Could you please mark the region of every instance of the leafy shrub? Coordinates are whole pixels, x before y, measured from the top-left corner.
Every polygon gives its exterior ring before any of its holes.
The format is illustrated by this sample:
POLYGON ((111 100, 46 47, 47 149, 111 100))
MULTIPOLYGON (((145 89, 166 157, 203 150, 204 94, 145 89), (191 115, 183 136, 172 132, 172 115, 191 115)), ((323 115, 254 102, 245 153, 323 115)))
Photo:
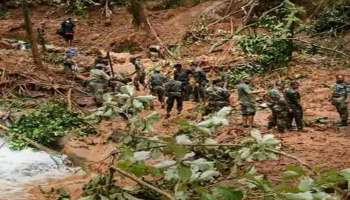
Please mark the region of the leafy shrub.
POLYGON ((67 8, 68 12, 71 12, 75 14, 76 15, 81 16, 85 16, 89 13, 87 12, 88 10, 88 6, 90 5, 88 1, 84 0, 74 0, 76 1, 72 1, 69 5, 68 3, 67 8))
POLYGON ((83 133, 90 133, 95 130, 88 128, 88 124, 76 113, 71 112, 67 110, 65 105, 61 103, 52 102, 48 102, 41 105, 33 112, 28 115, 23 116, 16 122, 11 126, 9 131, 10 137, 10 147, 14 149, 19 150, 25 148, 29 144, 19 137, 22 135, 39 143, 45 145, 52 145, 59 138, 66 135, 67 132, 75 128, 81 128, 83 133))
POLYGON ((243 51, 249 56, 254 58, 256 62, 263 66, 264 68, 271 69, 277 68, 288 63, 291 59, 294 49, 293 40, 289 39, 292 38, 297 27, 296 24, 300 22, 299 16, 303 11, 301 8, 297 7, 292 3, 287 0, 283 2, 283 3, 280 9, 277 9, 275 12, 263 17, 257 21, 249 25, 256 30, 265 30, 258 33, 254 30, 254 34, 248 34, 241 37, 239 44, 243 51))
POLYGON ((46 62, 53 64, 59 64, 63 63, 65 59, 64 57, 64 53, 56 53, 52 52, 54 53, 49 53, 45 55, 45 58, 44 58, 46 62))
POLYGON ((262 34, 263 35, 251 36, 245 36, 240 40, 239 44, 245 53, 249 55, 257 54, 257 62, 263 66, 267 66, 271 64, 282 63, 286 63, 291 59, 290 57, 293 50, 292 45, 290 40, 262 34))
POLYGON ((349 30, 350 28, 350 23, 349 25, 350 17, 350 3, 346 4, 348 5, 341 5, 329 10, 327 10, 317 17, 317 19, 313 26, 313 31, 316 33, 335 34, 342 31, 349 30))
POLYGON ((257 74, 261 74, 265 72, 267 70, 261 66, 262 65, 251 63, 244 63, 246 64, 241 64, 233 67, 227 72, 229 73, 225 73, 225 78, 227 82, 228 86, 233 87, 240 82, 243 78, 247 78, 257 74))

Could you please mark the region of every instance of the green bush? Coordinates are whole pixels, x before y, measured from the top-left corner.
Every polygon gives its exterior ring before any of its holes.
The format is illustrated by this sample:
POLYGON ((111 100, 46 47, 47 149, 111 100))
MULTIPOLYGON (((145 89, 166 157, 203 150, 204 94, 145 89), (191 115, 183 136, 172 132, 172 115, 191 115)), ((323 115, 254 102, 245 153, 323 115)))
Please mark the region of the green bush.
POLYGON ((22 135, 39 143, 45 145, 51 145, 55 143, 60 137, 65 136, 67 132, 75 128, 81 128, 83 133, 90 133, 95 130, 90 128, 86 122, 76 113, 71 112, 67 110, 65 104, 54 102, 49 102, 41 105, 33 112, 28 115, 23 116, 11 126, 9 130, 10 140, 10 147, 14 149, 19 150, 25 148, 29 144, 22 139, 21 138, 21 134, 22 135))
POLYGON ((313 26, 313 31, 316 33, 322 33, 329 34, 333 35, 339 32, 345 31, 350 29, 350 3, 347 4, 338 6, 329 10, 327 10, 318 16, 313 26))

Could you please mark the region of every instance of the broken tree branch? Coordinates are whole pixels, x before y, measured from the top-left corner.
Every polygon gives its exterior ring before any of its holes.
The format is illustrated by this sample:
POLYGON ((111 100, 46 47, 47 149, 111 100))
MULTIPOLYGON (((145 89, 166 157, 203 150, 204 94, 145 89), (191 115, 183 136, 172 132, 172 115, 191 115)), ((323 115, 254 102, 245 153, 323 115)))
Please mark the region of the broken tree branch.
POLYGON ((297 157, 295 156, 282 151, 278 151, 273 149, 266 149, 269 151, 273 153, 281 155, 294 160, 298 162, 307 169, 311 172, 316 175, 319 173, 317 172, 309 165, 297 157))
POLYGON ((350 58, 350 55, 338 50, 329 48, 310 42, 296 38, 288 38, 286 39, 298 41, 309 45, 314 46, 318 48, 333 52, 341 55, 345 57, 346 57, 350 58))
POLYGON ((166 51, 171 57, 176 58, 177 58, 165 45, 164 43, 159 37, 156 31, 152 25, 149 19, 146 16, 146 20, 148 27, 149 25, 149 30, 150 28, 151 32, 159 43, 166 51))

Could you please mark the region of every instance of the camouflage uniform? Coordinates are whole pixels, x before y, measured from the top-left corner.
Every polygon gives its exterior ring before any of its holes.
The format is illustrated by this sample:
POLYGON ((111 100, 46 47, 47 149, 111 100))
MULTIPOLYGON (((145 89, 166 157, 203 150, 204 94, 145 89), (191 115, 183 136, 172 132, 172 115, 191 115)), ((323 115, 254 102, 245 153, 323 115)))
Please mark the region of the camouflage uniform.
POLYGON ((205 108, 205 115, 207 115, 211 113, 219 111, 221 109, 226 106, 229 106, 230 104, 229 97, 230 99, 230 94, 228 90, 224 88, 217 86, 211 86, 206 89, 207 98, 207 102, 208 102, 205 108))
POLYGON ((241 83, 237 86, 238 92, 238 97, 240 102, 241 108, 241 114, 244 116, 254 116, 256 112, 255 100, 252 94, 252 90, 251 90, 249 85, 245 83, 241 83))
POLYGON ((177 107, 178 113, 182 113, 181 112, 183 108, 183 102, 182 87, 182 83, 179 81, 173 80, 169 80, 165 85, 165 94, 167 97, 167 115, 169 116, 172 109, 176 100, 177 104, 177 107))
POLYGON ((160 103, 163 105, 164 101, 164 92, 165 94, 164 87, 164 83, 165 83, 167 78, 158 71, 154 72, 150 78, 150 88, 152 95, 157 96, 160 103))
POLYGON ((333 86, 332 91, 333 89, 332 99, 332 103, 336 108, 338 113, 339 113, 341 120, 341 125, 345 125, 345 127, 348 123, 348 115, 349 117, 347 101, 348 93, 348 89, 346 84, 344 83, 337 83, 333 86))
POLYGON ((282 97, 282 95, 278 89, 274 88, 273 88, 268 91, 267 95, 269 99, 267 103, 267 104, 271 111, 271 117, 269 119, 268 125, 268 129, 270 129, 276 126, 277 126, 277 114, 274 108, 274 107, 276 104, 278 99, 282 97))
POLYGON ((89 85, 93 91, 97 103, 102 103, 103 101, 103 96, 105 88, 107 87, 109 82, 110 78, 107 73, 100 69, 92 69, 90 72, 89 85))
POLYGON ((193 89, 194 97, 194 101, 197 102, 204 101, 205 99, 205 89, 206 85, 208 82, 206 75, 206 74, 201 68, 197 67, 197 69, 196 67, 193 73, 193 76, 195 80, 195 85, 193 89))
POLYGON ((140 89, 139 84, 143 84, 141 85, 145 86, 145 82, 146 76, 145 68, 144 67, 140 61, 141 60, 137 60, 134 62, 133 63, 135 67, 136 75, 134 78, 133 83, 136 89, 137 90, 139 91, 140 89))
POLYGON ((300 103, 301 98, 300 93, 296 90, 292 88, 290 88, 286 90, 285 95, 286 100, 288 104, 290 110, 289 117, 288 128, 291 128, 292 126, 293 120, 295 120, 298 130, 302 130, 303 128, 303 109, 300 103))
POLYGON ((179 69, 181 70, 176 70, 174 73, 174 80, 179 81, 182 83, 182 92, 184 99, 184 100, 188 100, 192 89, 190 83, 189 85, 189 80, 191 72, 190 70, 184 69, 179 69))
POLYGON ((279 132, 284 132, 289 126, 288 127, 289 119, 289 109, 288 105, 286 101, 283 97, 279 96, 275 97, 273 97, 274 105, 273 103, 272 109, 271 107, 273 113, 275 113, 276 121, 277 128, 279 132))
POLYGON ((107 69, 107 67, 109 64, 109 63, 108 59, 101 56, 98 56, 95 60, 95 66, 99 67, 105 70, 105 71, 109 71, 107 69))

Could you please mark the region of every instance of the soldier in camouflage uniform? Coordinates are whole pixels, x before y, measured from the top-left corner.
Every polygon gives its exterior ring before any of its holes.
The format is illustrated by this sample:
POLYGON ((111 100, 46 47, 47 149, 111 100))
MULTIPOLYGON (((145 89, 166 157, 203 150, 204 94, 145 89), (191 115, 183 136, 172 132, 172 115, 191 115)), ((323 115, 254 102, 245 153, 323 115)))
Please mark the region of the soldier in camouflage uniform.
POLYGON ((253 127, 254 125, 254 117, 256 113, 256 105, 255 99, 253 95, 262 92, 260 91, 253 91, 251 88, 250 83, 250 79, 246 78, 241 81, 241 83, 237 85, 238 94, 238 98, 240 102, 243 125, 244 128, 253 127))
POLYGON ((275 121, 277 128, 280 133, 282 133, 288 128, 289 118, 289 107, 286 101, 282 95, 278 94, 275 94, 271 96, 273 103, 273 104, 271 108, 272 111, 275 115, 275 121))
POLYGON ((336 78, 336 84, 333 86, 332 91, 333 92, 332 95, 331 100, 332 104, 336 107, 338 113, 339 113, 341 120, 339 126, 347 126, 348 124, 348 115, 349 117, 348 108, 348 100, 347 102, 348 94, 348 87, 345 83, 344 81, 344 77, 342 75, 338 75, 336 78))
POLYGON ((183 108, 183 101, 182 88, 183 84, 179 81, 175 80, 169 80, 165 85, 165 94, 167 98, 167 106, 166 110, 167 110, 166 118, 169 118, 170 116, 171 111, 174 105, 175 100, 177 103, 177 108, 178 114, 180 114, 183 108))
POLYGON ((156 68, 154 72, 151 76, 149 81, 150 85, 150 88, 152 95, 157 96, 159 101, 161 104, 162 108, 164 108, 164 93, 165 93, 164 89, 164 85, 167 80, 167 79, 164 75, 160 73, 160 69, 158 68, 156 68))
POLYGON ((99 65, 94 68, 90 70, 90 76, 88 82, 89 87, 91 88, 94 94, 96 103, 99 104, 103 103, 103 95, 105 90, 108 86, 110 79, 111 79, 109 75, 102 69, 101 65, 99 65))
POLYGON ((230 94, 228 90, 224 88, 219 86, 218 82, 220 81, 218 80, 212 82, 214 83, 206 89, 207 101, 207 105, 206 103, 204 115, 207 115, 211 113, 216 112, 223 108, 223 107, 231 105, 230 104, 230 94))
POLYGON ((285 95, 285 97, 289 107, 289 117, 288 128, 291 128, 292 126, 293 121, 295 121, 298 131, 302 131, 303 129, 303 109, 301 103, 301 96, 298 90, 299 86, 299 83, 295 81, 294 81, 290 83, 290 87, 286 90, 285 95))
POLYGON ((145 84, 146 75, 145 68, 142 64, 139 58, 131 58, 130 61, 134 66, 135 68, 135 72, 132 74, 136 74, 136 75, 133 80, 133 83, 137 91, 141 90, 140 89, 140 84, 144 86, 145 88, 146 82, 145 84))
POLYGON ((184 100, 188 100, 191 92, 191 86, 189 82, 191 73, 193 73, 189 70, 185 69, 183 69, 181 64, 178 63, 174 65, 175 70, 174 73, 174 80, 180 81, 182 84, 182 95, 183 93, 184 100))
POLYGON ((192 70, 194 81, 195 79, 195 84, 193 89, 193 93, 194 101, 196 102, 200 102, 200 101, 204 102, 205 100, 205 89, 208 82, 208 80, 206 74, 201 67, 194 67, 192 70))
POLYGON ((270 88, 270 89, 267 94, 268 99, 267 104, 271 111, 271 116, 269 117, 268 128, 269 129, 271 129, 277 126, 277 114, 275 110, 273 109, 275 104, 278 103, 275 101, 280 99, 279 98, 283 97, 283 92, 284 90, 282 82, 278 81, 270 88))

